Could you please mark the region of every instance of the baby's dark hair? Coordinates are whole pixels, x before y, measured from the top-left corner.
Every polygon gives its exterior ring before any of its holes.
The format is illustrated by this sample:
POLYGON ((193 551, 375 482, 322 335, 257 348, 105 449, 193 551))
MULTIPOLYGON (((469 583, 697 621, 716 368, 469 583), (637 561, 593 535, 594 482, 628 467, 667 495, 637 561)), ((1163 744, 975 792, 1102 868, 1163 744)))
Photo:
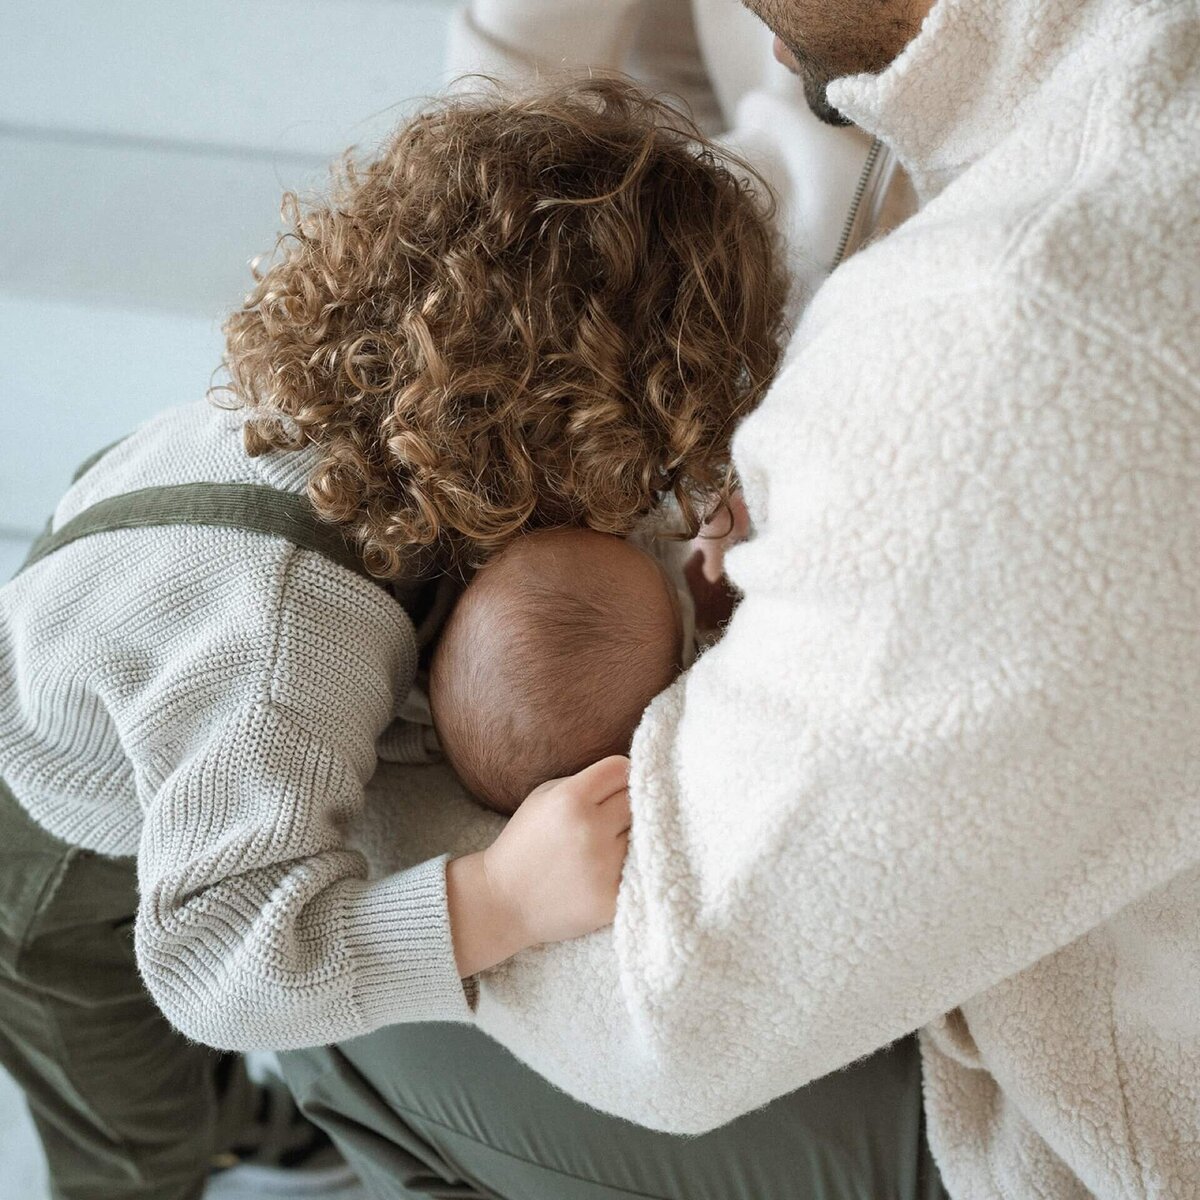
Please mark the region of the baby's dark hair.
POLYGON ((443 752, 467 788, 481 801, 500 812, 513 813, 533 788, 550 779, 570 775, 611 754, 626 754, 645 707, 681 670, 682 626, 672 586, 656 561, 623 540, 584 530, 542 533, 518 540, 493 560, 468 586, 443 629, 431 666, 430 703, 443 752))
POLYGON ((622 79, 594 78, 556 83, 513 97, 496 90, 444 98, 405 124, 369 163, 345 162, 328 197, 307 205, 285 196, 286 235, 244 304, 226 322, 229 404, 251 410, 244 437, 249 454, 314 446, 319 450, 307 493, 320 516, 345 528, 377 575, 394 578, 424 559, 434 569, 478 564, 522 532, 574 525, 624 535, 664 496, 676 499, 689 534, 729 484, 729 444, 737 419, 758 403, 777 368, 786 284, 770 220, 770 190, 748 165, 714 146, 676 109, 622 79))

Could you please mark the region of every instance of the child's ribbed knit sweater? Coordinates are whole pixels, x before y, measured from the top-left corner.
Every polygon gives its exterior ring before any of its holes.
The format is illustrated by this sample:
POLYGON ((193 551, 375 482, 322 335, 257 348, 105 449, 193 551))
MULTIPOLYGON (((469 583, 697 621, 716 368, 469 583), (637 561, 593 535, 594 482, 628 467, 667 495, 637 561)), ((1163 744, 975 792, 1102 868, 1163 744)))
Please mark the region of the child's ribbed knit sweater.
MULTIPOLYGON (((454 963, 446 911, 443 859, 368 884, 362 856, 345 849, 342 830, 358 809, 377 760, 376 742, 408 691, 417 666, 413 625, 384 589, 314 553, 273 537, 223 528, 165 527, 96 534, 62 548, 0 589, 0 775, 36 821, 65 842, 107 855, 137 855, 141 900, 136 929, 138 961, 147 985, 169 1019, 191 1037, 218 1047, 295 1046, 337 1041, 395 1021, 468 1019, 469 1011, 454 963)), ((239 418, 203 404, 164 413, 112 451, 65 495, 55 515, 56 528, 102 498, 145 487, 202 481, 253 483, 299 492, 312 463, 306 452, 249 458, 242 449, 239 418)))

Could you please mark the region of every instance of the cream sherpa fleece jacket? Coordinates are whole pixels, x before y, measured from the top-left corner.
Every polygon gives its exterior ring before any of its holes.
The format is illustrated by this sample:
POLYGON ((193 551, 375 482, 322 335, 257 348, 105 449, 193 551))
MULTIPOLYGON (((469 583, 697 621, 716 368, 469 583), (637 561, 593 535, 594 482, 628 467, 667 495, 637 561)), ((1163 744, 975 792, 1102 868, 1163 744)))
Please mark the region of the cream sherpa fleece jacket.
POLYGON ((883 75, 839 80, 830 96, 858 125, 885 138, 911 172, 924 205, 919 215, 836 271, 806 313, 773 392, 737 435, 736 456, 757 532, 728 562, 746 598, 722 642, 647 712, 633 755, 633 833, 613 941, 602 936, 519 960, 482 989, 480 1021, 546 1075, 584 1099, 644 1123, 685 1131, 712 1127, 922 1026, 931 1142, 954 1198, 1200 1196, 1200 337, 1200 17, 1192 0, 940 0, 905 53, 883 75))

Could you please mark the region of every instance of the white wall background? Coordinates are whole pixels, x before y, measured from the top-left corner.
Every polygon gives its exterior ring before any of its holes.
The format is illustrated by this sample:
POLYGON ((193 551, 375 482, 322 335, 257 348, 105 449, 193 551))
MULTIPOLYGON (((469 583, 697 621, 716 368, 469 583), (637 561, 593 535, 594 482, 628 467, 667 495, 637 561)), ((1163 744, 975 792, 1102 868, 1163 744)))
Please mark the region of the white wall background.
POLYGON ((20 543, 41 526, 77 463, 161 408, 201 397, 220 358, 219 321, 248 288, 248 260, 272 247, 282 191, 320 185, 329 160, 351 143, 366 147, 377 141, 419 97, 439 88, 450 0, 5 0, 0 25, 0 579, 7 579, 20 543))
MULTIPOLYGON (((450 0, 5 0, 0 10, 0 583, 9 577, 81 460, 163 407, 202 397, 221 355, 220 321, 249 286, 248 260, 272 247, 281 192, 320 185, 328 161, 352 142, 365 147, 378 140, 418 98, 439 88, 450 0)), ((0 1195, 38 1200, 46 1196, 43 1164, 17 1089, 0 1071, 0 1195)))

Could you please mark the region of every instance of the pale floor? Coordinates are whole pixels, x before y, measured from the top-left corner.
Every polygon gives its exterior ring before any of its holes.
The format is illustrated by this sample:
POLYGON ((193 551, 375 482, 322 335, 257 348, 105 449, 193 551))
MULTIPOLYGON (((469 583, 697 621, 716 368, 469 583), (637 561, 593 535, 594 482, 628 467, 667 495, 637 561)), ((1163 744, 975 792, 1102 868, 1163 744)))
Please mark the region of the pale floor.
POLYGON ((0 1175, 4 1180, 7 1195, 35 1200, 48 1200, 44 1161, 20 1091, 9 1076, 0 1069, 0 1175))
POLYGON ((0 585, 9 580, 20 565, 28 549, 29 540, 25 535, 6 534, 0 531, 0 585))
POLYGON ((220 322, 253 284, 248 262, 274 245, 282 193, 289 188, 307 194, 324 186, 327 164, 353 143, 365 157, 409 111, 443 84, 443 46, 454 0, 209 0, 162 4, 161 0, 4 0, 0 62, 0 318, 0 532, 38 530, 61 495, 75 465, 164 408, 202 398, 222 357, 220 322))

